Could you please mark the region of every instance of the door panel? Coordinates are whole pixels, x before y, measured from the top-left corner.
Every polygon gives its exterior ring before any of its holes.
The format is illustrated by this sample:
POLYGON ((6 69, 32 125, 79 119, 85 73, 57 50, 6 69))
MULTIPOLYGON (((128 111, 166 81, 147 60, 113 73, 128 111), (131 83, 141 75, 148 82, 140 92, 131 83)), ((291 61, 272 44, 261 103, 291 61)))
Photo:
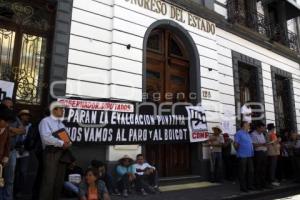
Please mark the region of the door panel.
POLYGON ((18 103, 26 104, 39 105, 41 104, 42 91, 44 76, 44 71, 46 48, 46 39, 38 36, 23 34, 22 37, 22 43, 20 56, 20 60, 18 70, 16 76, 16 99, 18 103))
MULTIPOLYGON (((152 96, 148 94, 159 93, 162 97, 153 102, 159 103, 167 101, 168 102, 188 101, 189 83, 189 62, 183 56, 185 53, 184 49, 180 49, 183 43, 177 44, 174 43, 179 39, 171 39, 172 35, 171 33, 167 31, 159 30, 154 33, 161 33, 164 35, 159 37, 161 44, 156 44, 155 46, 168 47, 161 51, 154 52, 152 48, 154 45, 152 45, 150 50, 147 51, 147 72, 146 76, 147 78, 146 82, 148 97, 152 96), (166 99, 165 95, 167 92, 172 94, 173 98, 166 99), (176 48, 177 49, 170 50, 170 48, 176 48)), ((176 176, 189 174, 191 165, 190 162, 190 144, 162 144, 160 145, 146 145, 146 160, 156 166, 159 171, 161 176, 176 176)), ((154 99, 148 98, 148 102, 154 99)))
POLYGON ((11 79, 11 75, 13 66, 13 56, 15 41, 15 34, 17 34, 13 31, 1 28, 0 29, 0 80, 7 80, 7 81, 11 79))

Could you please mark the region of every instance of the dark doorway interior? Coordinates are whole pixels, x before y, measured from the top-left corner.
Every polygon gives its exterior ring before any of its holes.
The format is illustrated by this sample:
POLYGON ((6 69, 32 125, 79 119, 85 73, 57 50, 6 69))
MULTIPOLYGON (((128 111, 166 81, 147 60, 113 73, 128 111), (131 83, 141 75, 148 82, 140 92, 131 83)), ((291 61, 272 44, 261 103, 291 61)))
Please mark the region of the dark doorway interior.
MULTIPOLYGON (((236 109, 241 109, 241 108, 245 103, 250 102, 251 102, 251 108, 254 109, 258 109, 259 107, 260 106, 254 104, 261 102, 260 99, 262 94, 260 93, 259 80, 258 74, 259 74, 258 68, 254 66, 242 62, 238 62, 238 72, 239 88, 240 94, 239 92, 240 104, 237 104, 238 108, 236 109)), ((252 119, 254 119, 254 117, 258 117, 262 114, 253 112, 252 119)), ((255 124, 255 120, 253 120, 252 123, 252 128, 254 128, 255 124)), ((237 118, 237 125, 239 126, 240 122, 239 118, 238 120, 237 118)), ((242 116, 240 116, 240 119, 242 119, 242 116)))
POLYGON ((274 90, 276 90, 274 93, 274 101, 276 120, 276 125, 278 133, 282 134, 286 130, 293 130, 295 126, 295 122, 293 113, 294 111, 293 107, 294 105, 292 96, 293 96, 290 85, 291 85, 291 79, 277 74, 275 74, 274 86, 275 86, 274 90))
POLYGON ((246 102, 250 101, 255 102, 259 101, 258 79, 258 75, 257 77, 258 72, 257 68, 253 66, 245 64, 246 63, 239 62, 239 66, 238 70, 239 76, 239 82, 240 96, 240 100, 241 106, 245 104, 246 102))

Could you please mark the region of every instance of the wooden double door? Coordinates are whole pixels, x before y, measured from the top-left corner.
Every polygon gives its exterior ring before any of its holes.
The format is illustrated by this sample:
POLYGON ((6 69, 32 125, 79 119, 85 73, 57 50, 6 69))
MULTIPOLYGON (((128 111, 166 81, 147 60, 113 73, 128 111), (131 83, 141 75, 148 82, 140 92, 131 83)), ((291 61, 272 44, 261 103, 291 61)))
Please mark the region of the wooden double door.
MULTIPOLYGON (((167 30, 159 29, 153 31, 148 40, 147 47, 147 61, 146 82, 147 100, 155 103, 158 105, 164 102, 176 102, 181 101, 185 102, 189 100, 189 66, 188 55, 184 44, 178 36, 167 30)), ((175 144, 149 144, 145 147, 147 160, 156 166, 159 170, 161 176, 177 176, 190 174, 191 163, 190 154, 190 145, 187 143, 177 143, 175 144)))

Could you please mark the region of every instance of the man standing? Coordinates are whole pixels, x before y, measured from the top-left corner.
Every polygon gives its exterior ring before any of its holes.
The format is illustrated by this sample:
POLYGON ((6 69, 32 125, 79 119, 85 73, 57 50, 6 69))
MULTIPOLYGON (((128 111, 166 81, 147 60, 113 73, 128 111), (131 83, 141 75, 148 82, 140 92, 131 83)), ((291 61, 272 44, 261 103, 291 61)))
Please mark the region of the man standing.
POLYGON ((17 152, 16 176, 15 181, 15 193, 16 197, 23 199, 25 195, 29 193, 26 193, 31 191, 26 191, 27 187, 26 188, 27 173, 29 165, 30 159, 30 154, 28 150, 26 149, 25 144, 29 130, 31 126, 30 119, 31 121, 31 114, 29 110, 21 110, 18 114, 18 116, 22 124, 25 129, 25 134, 19 136, 17 140, 16 146, 17 152))
POLYGON ((268 133, 267 137, 268 141, 268 145, 267 145, 269 161, 270 165, 269 172, 269 178, 272 185, 273 186, 280 186, 280 183, 276 181, 276 174, 277 164, 278 158, 280 154, 280 138, 277 138, 277 135, 275 131, 275 125, 272 123, 271 123, 267 125, 268 133))
POLYGON ((266 130, 265 124, 261 122, 258 122, 256 126, 256 130, 252 132, 252 144, 253 142, 255 153, 254 151, 255 179, 255 184, 257 189, 261 190, 267 186, 266 183, 266 175, 267 167, 266 169, 267 163, 267 145, 266 138, 264 134, 266 130))
POLYGON ((247 121, 243 121, 241 125, 241 129, 235 134, 235 147, 237 150, 237 155, 239 166, 239 174, 240 190, 243 192, 248 192, 248 190, 253 190, 253 173, 254 175, 253 163, 252 158, 254 154, 252 142, 252 140, 249 134, 250 125, 247 121))
MULTIPOLYGON (((4 199, 2 200, 13 200, 13 196, 14 192, 13 191, 15 174, 16 162, 17 158, 16 143, 19 136, 25 133, 25 130, 19 119, 17 118, 15 114, 14 113, 14 118, 15 118, 9 125, 10 145, 10 147, 9 160, 5 170, 4 171, 4 178, 6 182, 4 190, 4 199)), ((2 104, 12 111, 13 111, 13 106, 14 106, 13 102, 11 98, 4 98, 2 102, 2 104)))
POLYGON ((64 107, 61 103, 57 102, 53 102, 50 106, 50 111, 51 115, 49 117, 45 117, 39 124, 39 130, 43 146, 44 152, 44 170, 40 194, 40 200, 58 200, 63 186, 66 167, 67 167, 65 162, 60 162, 65 149, 66 151, 71 145, 71 143, 62 140, 54 136, 54 134, 59 132, 66 131, 64 124, 62 123, 62 119, 64 115, 64 107))
POLYGON ((213 135, 209 137, 209 144, 211 152, 211 162, 212 182, 218 182, 222 181, 223 176, 222 173, 223 169, 222 158, 222 148, 224 144, 224 139, 222 135, 221 136, 222 130, 219 126, 217 126, 212 128, 213 132, 213 135))

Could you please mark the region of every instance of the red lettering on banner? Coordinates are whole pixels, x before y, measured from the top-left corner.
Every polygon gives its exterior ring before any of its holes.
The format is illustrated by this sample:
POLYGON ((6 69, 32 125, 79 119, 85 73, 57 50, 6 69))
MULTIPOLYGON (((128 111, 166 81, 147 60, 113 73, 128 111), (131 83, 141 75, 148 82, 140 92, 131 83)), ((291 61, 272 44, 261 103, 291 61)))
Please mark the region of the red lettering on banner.
POLYGON ((193 139, 204 139, 208 138, 209 133, 207 132, 193 132, 192 135, 193 139))
POLYGON ((105 102, 97 102, 80 100, 64 99, 59 99, 59 101, 67 107, 70 108, 84 109, 91 110, 106 110, 115 111, 128 112, 132 112, 134 111, 134 107, 132 104, 124 103, 105 102))

